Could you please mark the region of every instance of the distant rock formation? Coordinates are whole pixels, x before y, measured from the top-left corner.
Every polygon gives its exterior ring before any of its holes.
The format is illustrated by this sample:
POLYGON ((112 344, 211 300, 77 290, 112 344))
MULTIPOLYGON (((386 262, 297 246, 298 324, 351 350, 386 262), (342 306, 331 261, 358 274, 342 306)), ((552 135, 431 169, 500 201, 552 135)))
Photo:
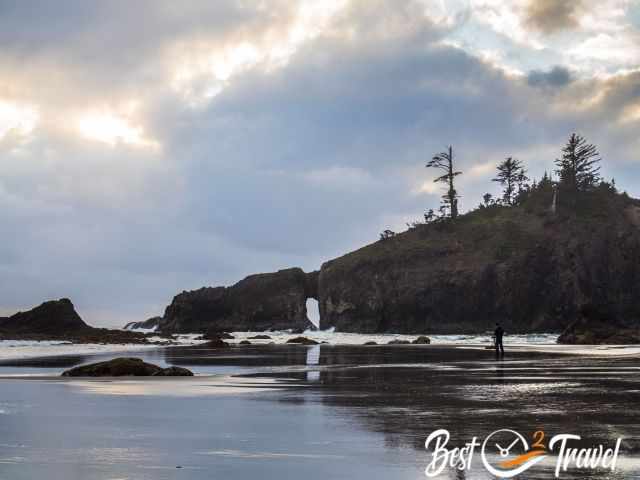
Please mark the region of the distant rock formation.
POLYGON ((30 310, 23 312, 19 312, 9 317, 0 318, 0 338, 9 339, 40 340, 53 339, 73 341, 75 343, 148 343, 146 336, 142 333, 91 327, 83 321, 76 311, 71 301, 66 298, 48 301, 30 310))
POLYGON ((19 312, 7 318, 0 319, 0 334, 30 334, 35 333, 43 335, 75 335, 88 333, 92 328, 84 322, 77 313, 71 301, 66 298, 62 298, 64 299, 48 301, 26 312, 19 312))
POLYGON ((182 292, 176 296, 168 307, 159 323, 159 330, 169 333, 180 333, 238 331, 258 331, 315 328, 306 316, 306 299, 315 294, 313 277, 310 273, 312 281, 300 268, 292 268, 272 273, 254 274, 229 287, 204 287, 198 290, 182 292))
POLYGON ((426 334, 478 333, 493 329, 498 320, 508 333, 561 332, 579 316, 580 309, 587 304, 606 306, 608 317, 617 321, 616 330, 640 327, 640 212, 640 202, 605 186, 582 193, 570 202, 558 202, 555 212, 549 212, 555 189, 540 188, 515 207, 495 205, 474 210, 451 221, 444 220, 414 226, 408 230, 324 263, 319 271, 305 273, 298 268, 250 276, 230 287, 207 287, 177 295, 166 309, 158 330, 169 333, 278 330, 290 329, 300 333, 313 326, 306 317, 306 299, 318 300, 321 329, 334 328, 341 332, 426 334))
POLYGON ((190 370, 180 367, 169 367, 164 369, 156 365, 144 362, 138 358, 130 358, 122 357, 107 361, 84 365, 67 370, 62 373, 62 376, 69 377, 107 377, 130 376, 194 376, 190 370))
POLYGON ((136 322, 131 322, 127 323, 124 327, 125 330, 150 329, 156 329, 161 321, 162 317, 157 316, 148 319, 144 321, 136 322))

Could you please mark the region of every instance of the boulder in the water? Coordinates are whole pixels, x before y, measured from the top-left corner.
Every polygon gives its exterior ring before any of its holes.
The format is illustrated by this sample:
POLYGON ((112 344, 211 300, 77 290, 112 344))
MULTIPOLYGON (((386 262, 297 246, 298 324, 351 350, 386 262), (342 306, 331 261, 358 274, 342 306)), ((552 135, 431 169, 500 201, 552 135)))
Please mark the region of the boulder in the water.
POLYGON ((250 340, 271 340, 269 339, 273 338, 268 335, 260 334, 253 336, 247 338, 250 340))
POLYGON ((377 342, 373 341, 368 341, 363 344, 366 346, 378 345, 377 342))
POLYGON ((414 344, 430 344, 431 342, 430 338, 426 336, 419 336, 419 337, 412 341, 411 343, 414 344))
POLYGON ((167 376, 178 376, 193 375, 189 370, 179 367, 171 367, 164 369, 156 365, 144 362, 138 358, 121 357, 109 361, 94 363, 73 368, 62 373, 62 376, 69 377, 101 377, 134 376, 156 376, 160 375, 167 376))
POLYGON ((216 338, 212 339, 208 342, 202 345, 203 346, 209 348, 226 348, 230 347, 229 343, 228 343, 224 341, 220 338, 216 338))
POLYGON ((317 345, 320 343, 316 341, 315 340, 304 337, 300 336, 302 337, 297 337, 289 339, 286 343, 291 344, 313 345, 317 345))

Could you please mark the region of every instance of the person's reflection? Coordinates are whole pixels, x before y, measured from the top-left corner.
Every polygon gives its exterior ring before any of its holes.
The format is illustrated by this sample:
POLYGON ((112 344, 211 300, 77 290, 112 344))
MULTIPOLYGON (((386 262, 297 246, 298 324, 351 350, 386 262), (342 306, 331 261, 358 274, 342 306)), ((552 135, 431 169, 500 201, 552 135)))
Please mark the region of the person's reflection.
POLYGON ((500 324, 496 322, 496 328, 494 332, 494 338, 496 355, 496 359, 504 358, 504 350, 503 341, 504 331, 500 324))
POLYGON ((496 366, 496 371, 497 383, 499 384, 503 384, 505 383, 504 376, 504 364, 500 361, 496 366))
MULTIPOLYGON (((306 365, 319 365, 321 345, 315 345, 310 347, 307 351, 306 360, 306 365)), ((315 382, 319 381, 320 377, 320 372, 316 370, 314 371, 307 371, 307 382, 315 382)))

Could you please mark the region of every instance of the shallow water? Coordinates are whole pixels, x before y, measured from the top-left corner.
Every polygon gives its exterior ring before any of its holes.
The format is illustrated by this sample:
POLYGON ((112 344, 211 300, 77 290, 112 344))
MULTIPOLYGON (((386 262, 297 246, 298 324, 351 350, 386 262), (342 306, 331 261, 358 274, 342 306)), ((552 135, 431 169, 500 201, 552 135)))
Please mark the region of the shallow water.
MULTIPOLYGON (((431 457, 423 448, 426 436, 440 427, 451 431, 451 444, 462 446, 474 436, 482 438, 498 428, 512 428, 528 436, 541 429, 551 436, 557 433, 582 434, 582 445, 613 444, 618 437, 624 437, 617 471, 568 471, 560 478, 638 478, 640 474, 640 379, 640 363, 635 355, 621 357, 561 354, 551 351, 511 350, 505 360, 496 361, 493 352, 478 348, 441 346, 388 346, 320 345, 311 347, 288 345, 254 345, 218 351, 199 347, 178 347, 141 351, 136 354, 156 364, 186 366, 199 375, 193 378, 167 379, 61 379, 55 376, 73 365, 110 358, 118 354, 82 355, 0 362, 0 375, 40 375, 34 378, 0 378, 0 478, 14 479, 171 479, 326 478, 420 479, 431 457)), ((440 478, 492 478, 477 459, 469 472, 445 470, 440 478)), ((517 478, 552 478, 554 458, 550 457, 517 478)))

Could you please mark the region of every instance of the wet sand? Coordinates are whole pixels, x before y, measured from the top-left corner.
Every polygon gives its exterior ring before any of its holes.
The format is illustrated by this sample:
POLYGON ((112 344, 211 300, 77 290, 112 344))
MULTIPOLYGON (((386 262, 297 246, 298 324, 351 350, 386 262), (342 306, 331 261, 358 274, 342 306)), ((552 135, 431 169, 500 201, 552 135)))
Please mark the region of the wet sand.
MULTIPOLYGON (((528 435, 542 428, 549 437, 557 433, 576 433, 583 437, 579 445, 611 444, 624 437, 618 471, 569 471, 560 478, 637 478, 640 474, 640 360, 637 355, 575 355, 564 349, 538 347, 514 349, 497 362, 492 351, 479 348, 440 346, 334 346, 254 345, 214 351, 203 347, 176 347, 140 352, 135 355, 161 365, 178 365, 192 369, 198 376, 186 379, 60 379, 57 374, 74 365, 111 358, 115 355, 75 356, 0 362, 0 478, 61 478, 69 479, 120 478, 297 478, 422 478, 430 457, 424 449, 424 440, 431 431, 444 427, 451 432, 451 445, 463 445, 474 436, 482 437, 499 428, 511 428, 528 435)), ((441 478, 493 478, 478 464, 464 474, 447 469, 441 478)), ((551 458, 518 478, 553 478, 551 458)))

